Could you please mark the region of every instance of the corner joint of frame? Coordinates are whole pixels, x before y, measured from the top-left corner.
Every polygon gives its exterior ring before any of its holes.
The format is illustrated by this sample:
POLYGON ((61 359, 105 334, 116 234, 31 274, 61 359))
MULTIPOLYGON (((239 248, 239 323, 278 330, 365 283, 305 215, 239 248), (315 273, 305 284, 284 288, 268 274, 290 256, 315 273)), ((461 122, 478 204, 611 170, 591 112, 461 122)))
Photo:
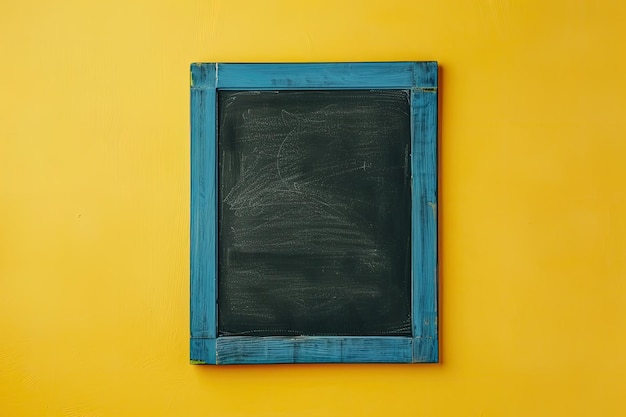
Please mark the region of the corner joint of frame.
POLYGON ((214 89, 217 84, 217 74, 218 64, 196 63, 192 63, 190 67, 190 85, 191 89, 214 89))
POLYGON ((412 89, 414 92, 433 93, 437 93, 438 89, 438 87, 415 87, 412 89))

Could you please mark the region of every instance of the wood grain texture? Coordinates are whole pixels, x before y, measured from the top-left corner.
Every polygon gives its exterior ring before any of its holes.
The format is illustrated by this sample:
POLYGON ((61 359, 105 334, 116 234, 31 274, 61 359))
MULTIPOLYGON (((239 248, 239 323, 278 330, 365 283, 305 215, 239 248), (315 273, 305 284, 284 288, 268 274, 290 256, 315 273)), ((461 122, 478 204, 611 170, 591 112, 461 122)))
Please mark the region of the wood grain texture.
POLYGON ((251 364, 274 363, 408 363, 412 361, 412 339, 407 337, 288 337, 221 337, 216 340, 216 363, 221 364, 231 364, 244 363, 251 364))
POLYGON ((424 89, 428 90, 437 89, 438 85, 438 66, 437 62, 412 62, 413 68, 414 81, 412 87, 416 89, 424 89))
MULTIPOLYGON (((203 71, 210 72, 212 68, 217 68, 216 86, 220 89, 329 89, 337 88, 346 89, 359 89, 382 88, 393 89, 410 88, 415 86, 424 87, 434 87, 432 73, 434 67, 436 75, 436 63, 390 62, 378 63, 310 63, 274 64, 197 64, 203 71)), ((211 78, 207 83, 213 82, 211 78)))
MULTIPOLYGON (((216 239, 216 138, 215 116, 216 112, 215 89, 191 87, 191 184, 190 251, 191 337, 216 337, 216 239)), ((199 75, 211 76, 205 71, 195 77, 201 82, 199 75)))
POLYGON ((437 311, 437 155, 437 89, 414 88, 412 92, 413 139, 412 148, 413 196, 412 222, 413 240, 412 250, 413 268, 413 334, 416 346, 414 361, 419 362, 438 362, 437 311))
POLYGON ((216 87, 217 70, 218 64, 214 63, 197 63, 191 65, 190 72, 190 83, 191 87, 196 89, 203 88, 215 89, 216 87))
POLYGON ((210 338, 192 337, 190 343, 190 360, 191 364, 216 364, 216 338, 210 338))
POLYGON ((314 362, 438 362, 437 309, 437 64, 433 62, 416 63, 302 64, 192 64, 191 117, 192 151, 191 236, 191 363, 289 363, 314 362), (278 337, 216 336, 217 321, 216 312, 216 180, 216 88, 223 89, 293 90, 372 89, 411 89, 411 169, 413 190, 412 199, 412 337, 383 336, 353 337, 336 336, 278 337))

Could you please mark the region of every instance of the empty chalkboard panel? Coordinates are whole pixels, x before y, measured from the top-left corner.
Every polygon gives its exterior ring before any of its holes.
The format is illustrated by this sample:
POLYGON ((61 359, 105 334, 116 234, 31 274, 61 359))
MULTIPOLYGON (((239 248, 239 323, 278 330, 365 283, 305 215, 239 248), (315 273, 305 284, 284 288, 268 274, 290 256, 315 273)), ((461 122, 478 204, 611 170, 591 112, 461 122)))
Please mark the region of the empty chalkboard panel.
POLYGON ((303 335, 312 336, 411 336, 411 183, 409 161, 411 133, 409 90, 334 90, 330 91, 218 91, 218 221, 219 233, 218 256, 218 335, 275 336, 303 335))

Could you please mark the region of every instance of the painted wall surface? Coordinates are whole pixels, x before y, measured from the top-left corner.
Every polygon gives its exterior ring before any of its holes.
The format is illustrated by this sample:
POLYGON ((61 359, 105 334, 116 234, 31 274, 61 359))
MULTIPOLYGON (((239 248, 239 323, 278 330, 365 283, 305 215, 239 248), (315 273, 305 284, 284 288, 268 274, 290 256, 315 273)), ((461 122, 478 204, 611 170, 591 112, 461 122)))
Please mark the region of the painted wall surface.
POLYGON ((625 416, 623 394, 626 383, 626 98, 626 3, 619 1, 526 0, 426 1, 159 0, 155 1, 4 0, 0 8, 0 416, 396 416, 625 416), (438 60, 441 66, 440 184, 441 292, 441 364, 431 365, 338 365, 202 367, 188 365, 189 273, 189 63, 196 61, 370 61, 375 60, 438 60))

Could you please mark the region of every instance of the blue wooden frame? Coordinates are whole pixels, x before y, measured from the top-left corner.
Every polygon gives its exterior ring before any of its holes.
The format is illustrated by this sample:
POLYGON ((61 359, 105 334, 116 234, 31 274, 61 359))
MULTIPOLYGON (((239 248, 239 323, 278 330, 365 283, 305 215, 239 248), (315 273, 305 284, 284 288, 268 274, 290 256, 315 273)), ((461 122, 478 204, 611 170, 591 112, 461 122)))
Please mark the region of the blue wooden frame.
POLYGON ((325 363, 333 362, 350 363, 384 362, 391 363, 438 362, 437 301, 437 62, 385 62, 381 63, 240 64, 199 63, 191 65, 191 216, 190 220, 191 328, 190 356, 192 364, 325 363), (218 336, 216 292, 217 276, 217 101, 218 89, 244 90, 408 89, 411 93, 412 245, 412 337, 351 336, 323 337, 268 337, 218 336))

